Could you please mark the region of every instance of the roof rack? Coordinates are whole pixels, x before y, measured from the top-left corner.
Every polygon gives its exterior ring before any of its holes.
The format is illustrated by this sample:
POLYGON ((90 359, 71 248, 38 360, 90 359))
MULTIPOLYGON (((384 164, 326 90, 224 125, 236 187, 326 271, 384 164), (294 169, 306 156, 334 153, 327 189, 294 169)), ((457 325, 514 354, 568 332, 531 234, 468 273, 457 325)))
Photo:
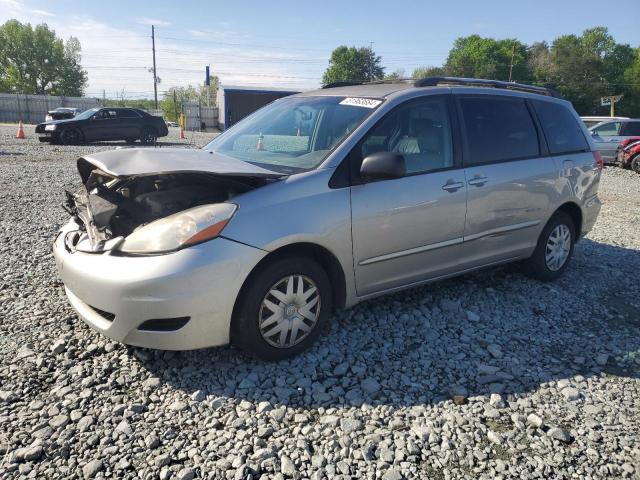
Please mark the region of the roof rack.
POLYGON ((335 82, 322 86, 322 89, 350 86, 363 85, 373 85, 388 84, 403 83, 409 81, 413 82, 413 79, 409 78, 399 78, 395 79, 385 79, 369 81, 339 81, 335 82))
POLYGON ((358 81, 337 81, 321 86, 323 87, 320 88, 325 89, 350 86, 361 85, 365 83, 366 82, 358 81))
POLYGON ((561 94, 553 89, 544 87, 502 81, 470 78, 450 77, 428 77, 419 79, 414 82, 414 87, 425 87, 443 85, 452 85, 495 88, 513 90, 539 94, 559 98, 563 98, 561 94))

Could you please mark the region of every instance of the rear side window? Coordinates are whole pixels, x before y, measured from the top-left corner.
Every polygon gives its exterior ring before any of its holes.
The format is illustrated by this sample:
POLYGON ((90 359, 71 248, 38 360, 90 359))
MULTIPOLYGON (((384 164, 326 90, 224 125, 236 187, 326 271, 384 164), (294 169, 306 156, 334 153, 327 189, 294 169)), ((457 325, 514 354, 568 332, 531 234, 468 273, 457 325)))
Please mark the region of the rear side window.
POLYGON ((540 120, 548 145, 551 154, 559 154, 572 152, 589 150, 589 146, 586 140, 581 127, 571 111, 565 106, 555 103, 545 101, 535 100, 534 103, 535 109, 540 120))
POLYGON ((469 150, 469 158, 466 162, 472 165, 528 158, 539 156, 539 142, 536 129, 524 99, 518 98, 494 97, 461 97, 460 102, 462 109, 469 150))
POLYGON ((621 122, 606 122, 597 127, 593 128, 593 132, 602 137, 619 136, 621 127, 621 122))
POLYGON ((132 110, 127 109, 123 109, 118 111, 118 118, 140 118, 139 114, 132 110))
POLYGON ((620 133, 624 136, 640 136, 640 122, 627 122, 623 124, 622 129, 622 133, 620 133))

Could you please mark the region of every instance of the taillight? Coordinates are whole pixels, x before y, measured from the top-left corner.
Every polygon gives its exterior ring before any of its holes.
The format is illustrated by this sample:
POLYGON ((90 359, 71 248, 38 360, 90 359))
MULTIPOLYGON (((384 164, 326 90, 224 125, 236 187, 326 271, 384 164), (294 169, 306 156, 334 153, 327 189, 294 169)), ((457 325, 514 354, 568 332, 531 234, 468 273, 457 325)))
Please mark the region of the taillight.
POLYGON ((601 155, 599 151, 596 150, 592 152, 594 157, 595 162, 595 166, 600 170, 602 170, 604 165, 601 155))

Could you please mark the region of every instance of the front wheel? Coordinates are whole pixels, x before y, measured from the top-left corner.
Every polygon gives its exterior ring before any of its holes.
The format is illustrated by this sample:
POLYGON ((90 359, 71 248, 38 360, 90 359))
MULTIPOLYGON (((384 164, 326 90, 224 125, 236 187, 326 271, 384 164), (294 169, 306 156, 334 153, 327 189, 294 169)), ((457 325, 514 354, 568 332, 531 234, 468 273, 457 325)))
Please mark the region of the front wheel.
POLYGON ((631 164, 631 169, 635 172, 639 174, 640 174, 640 154, 638 154, 632 159, 631 164))
POLYGON ((526 271, 533 277, 542 281, 551 281, 559 278, 567 267, 573 252, 575 241, 575 226, 571 217, 563 211, 558 211, 551 218, 543 230, 540 236, 535 250, 532 256, 526 261, 526 271))
POLYGON ((332 307, 332 298, 330 282, 323 268, 314 261, 303 257, 289 257, 274 261, 262 268, 249 279, 238 298, 232 326, 232 342, 244 350, 264 360, 274 361, 294 356, 310 347, 320 334, 329 317, 332 307))
POLYGON ((79 129, 75 128, 65 128, 59 135, 59 140, 61 144, 66 145, 76 145, 82 143, 82 134, 79 129))

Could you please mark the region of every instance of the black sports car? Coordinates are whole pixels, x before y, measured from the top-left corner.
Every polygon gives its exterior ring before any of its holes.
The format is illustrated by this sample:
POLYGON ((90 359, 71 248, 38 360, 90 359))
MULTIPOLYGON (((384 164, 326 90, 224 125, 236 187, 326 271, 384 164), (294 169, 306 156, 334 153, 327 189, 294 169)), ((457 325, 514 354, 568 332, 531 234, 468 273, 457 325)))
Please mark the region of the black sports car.
POLYGON ((85 111, 71 119, 57 120, 38 124, 35 131, 40 134, 39 141, 46 142, 68 144, 78 144, 96 141, 111 140, 126 140, 129 144, 139 140, 144 144, 153 144, 157 138, 168 135, 168 129, 162 117, 153 116, 142 110, 134 108, 94 108, 85 111))

